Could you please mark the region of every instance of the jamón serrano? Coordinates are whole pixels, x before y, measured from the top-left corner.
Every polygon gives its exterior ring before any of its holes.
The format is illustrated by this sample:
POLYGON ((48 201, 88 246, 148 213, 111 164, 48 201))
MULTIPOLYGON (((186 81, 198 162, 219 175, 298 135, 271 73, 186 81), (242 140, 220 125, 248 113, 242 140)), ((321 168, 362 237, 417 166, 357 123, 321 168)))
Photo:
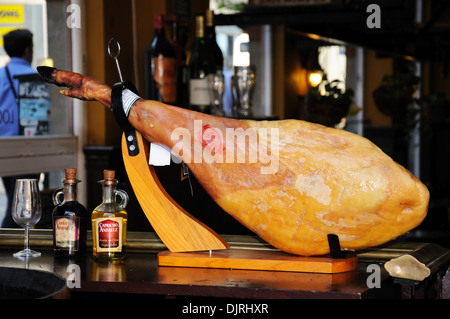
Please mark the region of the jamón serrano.
MULTIPOLYGON (((213 116, 140 98, 134 102, 129 112, 128 120, 136 130, 140 132, 147 141, 164 145, 184 161, 211 197, 228 213, 267 242, 285 252, 300 255, 323 255, 329 252, 327 234, 336 234, 339 238, 341 247, 348 250, 357 250, 382 244, 418 226, 426 216, 430 194, 426 187, 406 169, 396 163, 370 141, 358 135, 345 131, 298 120, 264 121, 240 120, 213 116)), ((39 66, 38 71, 48 82, 68 87, 60 92, 71 97, 86 100, 97 100, 109 108, 111 103, 111 88, 89 77, 67 71, 39 66)))

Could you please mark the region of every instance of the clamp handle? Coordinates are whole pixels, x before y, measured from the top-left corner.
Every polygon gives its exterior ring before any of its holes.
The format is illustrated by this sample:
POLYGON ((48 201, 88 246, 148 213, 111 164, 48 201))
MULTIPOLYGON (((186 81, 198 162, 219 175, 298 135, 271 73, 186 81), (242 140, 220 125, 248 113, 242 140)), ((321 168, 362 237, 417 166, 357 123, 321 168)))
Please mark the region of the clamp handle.
POLYGON ((135 156, 139 154, 139 146, 137 141, 136 134, 134 127, 130 124, 126 115, 123 108, 122 96, 122 92, 124 89, 128 89, 137 95, 139 93, 133 84, 127 81, 117 83, 112 87, 111 98, 111 108, 118 123, 120 127, 123 131, 125 135, 126 139, 128 154, 131 156, 135 156))

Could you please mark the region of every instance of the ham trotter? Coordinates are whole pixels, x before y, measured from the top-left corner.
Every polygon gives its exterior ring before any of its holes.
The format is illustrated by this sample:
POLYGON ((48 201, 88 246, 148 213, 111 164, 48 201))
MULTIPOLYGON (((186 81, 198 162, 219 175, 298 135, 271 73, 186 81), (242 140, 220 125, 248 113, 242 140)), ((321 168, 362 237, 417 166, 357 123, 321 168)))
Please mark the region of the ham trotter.
MULTIPOLYGON (((396 163, 372 143, 359 135, 298 120, 266 121, 239 120, 217 117, 144 99, 138 99, 129 110, 128 121, 147 141, 162 144, 178 154, 212 198, 228 213, 267 242, 285 252, 300 255, 321 255, 329 253, 327 234, 337 234, 342 248, 348 250, 358 250, 382 244, 418 226, 426 216, 430 194, 426 187, 408 171, 396 163)), ((68 88, 60 92, 71 97, 87 100, 97 100, 109 108, 111 101, 111 88, 87 76, 51 68, 39 67, 38 71, 48 82, 68 88)))

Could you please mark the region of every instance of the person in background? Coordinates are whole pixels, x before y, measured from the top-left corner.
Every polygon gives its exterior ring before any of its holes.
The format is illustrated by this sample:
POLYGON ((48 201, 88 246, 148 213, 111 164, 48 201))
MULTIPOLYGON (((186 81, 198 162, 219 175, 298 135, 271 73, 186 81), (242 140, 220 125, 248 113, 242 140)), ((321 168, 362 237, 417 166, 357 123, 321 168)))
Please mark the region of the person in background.
MULTIPOLYGON (((4 49, 9 56, 10 60, 5 67, 0 68, 0 137, 11 136, 19 135, 19 116, 18 95, 19 81, 13 77, 19 75, 38 73, 31 65, 33 57, 33 35, 29 30, 23 29, 17 29, 8 33, 3 36, 4 44, 4 49)), ((23 176, 7 176, 2 178, 8 199, 7 209, 6 214, 1 226, 6 228, 17 227, 11 216, 11 208, 14 191, 15 180, 23 176)), ((22 177, 33 178, 38 178, 38 174, 33 176, 28 175, 22 177)))

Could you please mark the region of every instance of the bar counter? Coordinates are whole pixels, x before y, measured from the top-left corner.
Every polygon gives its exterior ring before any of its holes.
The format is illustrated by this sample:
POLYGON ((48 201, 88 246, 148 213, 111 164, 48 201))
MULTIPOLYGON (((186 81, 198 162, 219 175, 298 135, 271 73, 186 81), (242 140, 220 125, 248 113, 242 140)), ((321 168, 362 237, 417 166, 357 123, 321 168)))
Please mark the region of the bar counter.
MULTIPOLYGON (((358 253, 358 265, 354 271, 334 274, 325 274, 277 271, 254 271, 250 270, 164 267, 158 266, 157 253, 166 249, 154 233, 130 233, 127 239, 127 255, 123 261, 115 262, 95 261, 89 249, 83 256, 73 258, 55 257, 51 248, 51 230, 32 230, 31 235, 31 248, 41 252, 41 256, 26 260, 15 258, 12 254, 23 247, 17 244, 23 236, 23 230, 1 229, 0 234, 0 267, 26 268, 53 272, 67 278, 71 298, 112 297, 125 296, 155 298, 186 298, 193 297, 216 298, 271 299, 316 298, 333 299, 398 298, 441 297, 446 285, 446 272, 448 265, 448 260, 441 264, 438 276, 432 276, 423 282, 399 281, 389 276, 383 266, 384 261, 416 249, 417 243, 399 243, 358 253), (70 275, 74 273, 68 266, 73 264, 79 266, 80 274, 79 287, 70 287, 69 282, 76 283, 70 275), (379 287, 373 287, 373 271, 368 265, 379 265, 379 287), (436 279, 439 287, 438 291, 429 292, 429 286, 436 286, 436 279)), ((248 236, 223 236, 233 249, 273 249, 259 239, 248 236)))

